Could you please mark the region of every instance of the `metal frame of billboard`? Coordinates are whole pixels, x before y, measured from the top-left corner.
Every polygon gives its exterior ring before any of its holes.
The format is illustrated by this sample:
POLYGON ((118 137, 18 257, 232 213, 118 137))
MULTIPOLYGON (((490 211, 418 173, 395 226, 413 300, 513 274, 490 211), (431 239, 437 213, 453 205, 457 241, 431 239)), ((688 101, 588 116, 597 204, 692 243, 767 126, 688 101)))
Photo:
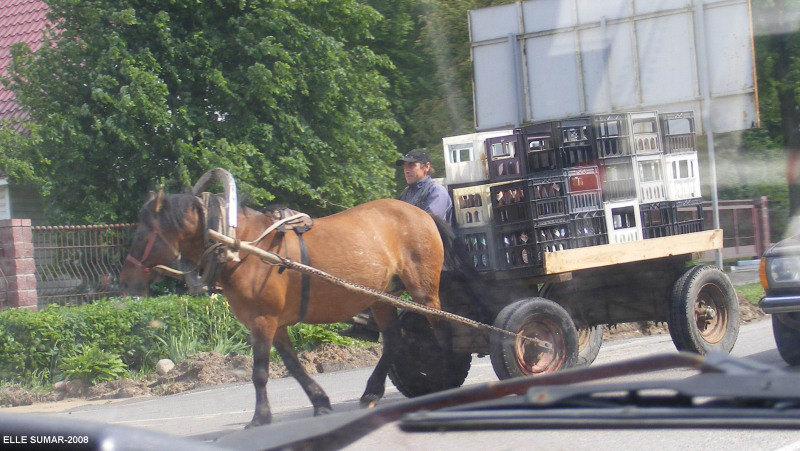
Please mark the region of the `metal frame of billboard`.
POLYGON ((698 123, 701 134, 708 125, 715 133, 750 128, 759 124, 750 3, 745 0, 530 0, 470 11, 469 22, 472 46, 475 122, 478 131, 512 127, 531 122, 607 112, 656 109, 663 112, 694 110, 697 116, 710 118, 709 123, 698 123))

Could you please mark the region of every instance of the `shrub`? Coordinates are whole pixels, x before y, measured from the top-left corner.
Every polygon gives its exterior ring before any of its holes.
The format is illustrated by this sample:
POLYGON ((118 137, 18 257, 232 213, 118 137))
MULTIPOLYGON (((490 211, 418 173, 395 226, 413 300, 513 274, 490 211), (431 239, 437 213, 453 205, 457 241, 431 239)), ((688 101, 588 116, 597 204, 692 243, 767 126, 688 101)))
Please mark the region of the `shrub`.
POLYGON ((124 377, 128 374, 126 367, 119 355, 101 350, 98 346, 93 344, 83 346, 78 354, 67 357, 65 357, 59 366, 63 374, 67 379, 74 380, 79 379, 91 384, 95 384, 99 382, 114 380, 124 377))

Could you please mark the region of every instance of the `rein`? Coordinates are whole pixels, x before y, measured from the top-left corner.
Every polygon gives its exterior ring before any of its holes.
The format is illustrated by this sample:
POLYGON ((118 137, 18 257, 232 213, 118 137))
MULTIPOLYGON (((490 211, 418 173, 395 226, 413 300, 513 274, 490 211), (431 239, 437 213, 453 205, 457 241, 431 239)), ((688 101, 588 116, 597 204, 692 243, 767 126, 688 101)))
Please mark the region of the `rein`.
MULTIPOLYGON (((125 259, 146 273, 150 272, 151 268, 144 265, 143 263, 148 257, 154 245, 157 238, 161 238, 164 243, 168 246, 175 256, 174 261, 179 260, 181 256, 180 251, 170 244, 163 235, 160 230, 152 230, 150 234, 144 251, 140 259, 137 259, 129 253, 125 259)), ((171 270, 173 269, 162 265, 157 265, 151 269, 164 269, 171 270)))

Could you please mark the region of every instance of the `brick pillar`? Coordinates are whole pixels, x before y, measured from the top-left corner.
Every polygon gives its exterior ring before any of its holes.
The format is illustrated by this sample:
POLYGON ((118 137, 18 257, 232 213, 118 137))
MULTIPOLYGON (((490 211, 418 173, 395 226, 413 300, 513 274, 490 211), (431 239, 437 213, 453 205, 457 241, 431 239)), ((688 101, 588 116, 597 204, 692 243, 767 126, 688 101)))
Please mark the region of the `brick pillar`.
POLYGON ((0 220, 0 244, 2 244, 2 253, 0 253, 0 267, 5 278, 7 307, 21 307, 36 310, 37 306, 37 297, 31 223, 30 219, 10 219, 8 220, 0 220))

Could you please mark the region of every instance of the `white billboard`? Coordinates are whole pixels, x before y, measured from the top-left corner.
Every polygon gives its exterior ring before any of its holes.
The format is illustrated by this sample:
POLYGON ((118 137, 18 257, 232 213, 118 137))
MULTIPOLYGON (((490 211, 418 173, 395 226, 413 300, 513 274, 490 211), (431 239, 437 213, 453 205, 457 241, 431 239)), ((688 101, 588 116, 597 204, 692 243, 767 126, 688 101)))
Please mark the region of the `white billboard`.
MULTIPOLYGON (((750 6, 747 0, 530 0, 470 11, 469 18, 473 62, 475 122, 477 131, 516 127, 523 123, 620 111, 649 110, 668 112, 694 110, 698 118, 709 108, 711 128, 718 133, 758 126, 758 118, 750 6)), ((698 131, 702 132, 703 121, 697 121, 698 131)))

